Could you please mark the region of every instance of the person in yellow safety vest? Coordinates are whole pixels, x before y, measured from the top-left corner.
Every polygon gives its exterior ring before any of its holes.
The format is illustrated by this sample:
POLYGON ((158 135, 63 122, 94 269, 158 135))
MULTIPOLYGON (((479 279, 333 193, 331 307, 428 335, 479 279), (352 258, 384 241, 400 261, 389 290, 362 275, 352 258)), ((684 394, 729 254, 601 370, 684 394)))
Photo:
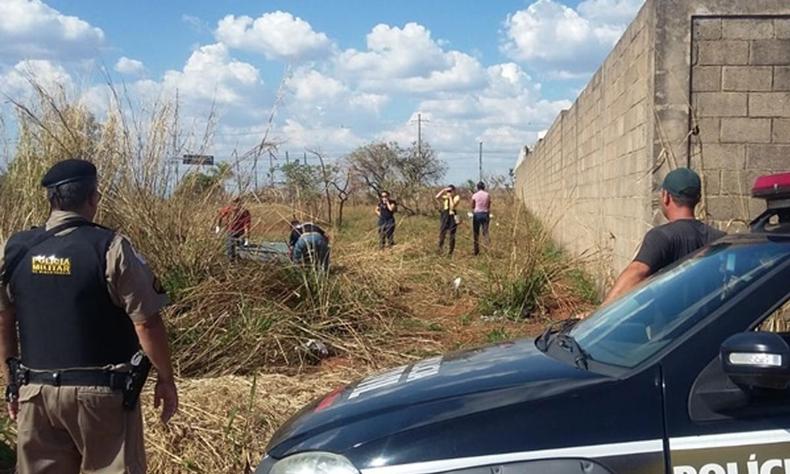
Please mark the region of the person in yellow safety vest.
POLYGON ((448 255, 452 255, 455 248, 457 226, 459 222, 457 215, 457 209, 460 202, 460 197, 456 192, 455 185, 450 185, 443 189, 436 195, 436 199, 441 202, 440 227, 439 240, 438 244, 440 253, 443 251, 444 243, 446 237, 449 232, 449 250, 448 255))

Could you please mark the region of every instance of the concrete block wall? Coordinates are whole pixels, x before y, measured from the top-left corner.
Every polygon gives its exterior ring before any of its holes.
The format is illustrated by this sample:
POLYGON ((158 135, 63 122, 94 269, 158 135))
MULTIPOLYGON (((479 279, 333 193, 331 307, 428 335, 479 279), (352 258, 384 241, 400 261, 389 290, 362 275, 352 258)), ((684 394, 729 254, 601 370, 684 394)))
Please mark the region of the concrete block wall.
POLYGON ((706 188, 700 217, 735 231, 762 209, 762 203, 747 197, 755 175, 790 170, 790 0, 647 0, 640 12, 570 109, 559 115, 543 139, 519 163, 515 171, 518 194, 526 204, 551 230, 556 240, 574 254, 593 256, 590 267, 603 287, 632 259, 646 230, 663 222, 656 192, 666 172, 679 166, 689 166, 701 173, 706 188))
POLYGON ((517 188, 528 208, 541 218, 552 231, 555 239, 573 253, 593 257, 597 270, 608 277, 613 261, 620 266, 632 257, 644 232, 650 224, 650 181, 652 130, 649 102, 652 92, 651 16, 651 1, 631 25, 605 62, 569 110, 563 111, 532 152, 525 157, 516 171, 517 188))
POLYGON ((766 15, 742 18, 705 16, 694 18, 692 28, 691 97, 694 108, 692 121, 700 131, 691 137, 692 162, 702 173, 705 183, 705 199, 700 213, 726 230, 741 230, 764 209, 764 202, 749 197, 750 187, 757 176, 790 167, 790 18, 766 15))

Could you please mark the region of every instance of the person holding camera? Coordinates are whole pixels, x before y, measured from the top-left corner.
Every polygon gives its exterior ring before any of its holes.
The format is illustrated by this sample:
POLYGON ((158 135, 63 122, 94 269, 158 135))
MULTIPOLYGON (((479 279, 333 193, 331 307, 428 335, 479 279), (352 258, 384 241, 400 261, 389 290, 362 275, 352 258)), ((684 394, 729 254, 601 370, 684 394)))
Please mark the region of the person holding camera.
POLYGON ((436 195, 436 199, 441 202, 440 226, 440 230, 438 246, 440 252, 443 250, 445 238, 449 232, 449 250, 448 254, 450 257, 454 253, 456 232, 459 221, 457 214, 457 208, 460 202, 460 196, 456 193, 456 189, 454 185, 450 185, 443 189, 436 195))
POLYGON ((383 249, 386 245, 391 247, 395 244, 394 239, 394 233, 396 224, 394 215, 397 211, 397 202, 391 199, 388 191, 382 191, 380 194, 380 199, 374 211, 378 217, 379 248, 383 249))

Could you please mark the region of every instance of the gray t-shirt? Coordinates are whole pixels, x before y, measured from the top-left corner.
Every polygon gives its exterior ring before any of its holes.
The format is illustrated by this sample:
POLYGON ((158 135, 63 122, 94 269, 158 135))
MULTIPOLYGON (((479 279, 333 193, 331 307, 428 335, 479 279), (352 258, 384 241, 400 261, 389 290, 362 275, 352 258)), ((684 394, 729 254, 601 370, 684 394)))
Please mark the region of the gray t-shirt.
POLYGON ((682 219, 653 228, 645 236, 639 252, 634 260, 644 263, 650 267, 651 273, 655 273, 710 243, 726 235, 725 233, 697 220, 689 219, 682 219))

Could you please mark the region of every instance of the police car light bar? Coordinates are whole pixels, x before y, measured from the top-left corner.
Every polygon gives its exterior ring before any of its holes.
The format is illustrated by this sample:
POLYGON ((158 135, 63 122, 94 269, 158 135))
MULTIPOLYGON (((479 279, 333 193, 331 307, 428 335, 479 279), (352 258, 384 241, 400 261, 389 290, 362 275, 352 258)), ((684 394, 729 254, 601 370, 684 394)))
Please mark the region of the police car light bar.
POLYGON ((762 176, 757 178, 752 189, 752 197, 766 199, 768 209, 786 208, 790 207, 790 172, 769 175, 762 176))
POLYGON ((761 176, 756 179, 752 191, 753 197, 767 199, 790 198, 790 172, 761 176))

